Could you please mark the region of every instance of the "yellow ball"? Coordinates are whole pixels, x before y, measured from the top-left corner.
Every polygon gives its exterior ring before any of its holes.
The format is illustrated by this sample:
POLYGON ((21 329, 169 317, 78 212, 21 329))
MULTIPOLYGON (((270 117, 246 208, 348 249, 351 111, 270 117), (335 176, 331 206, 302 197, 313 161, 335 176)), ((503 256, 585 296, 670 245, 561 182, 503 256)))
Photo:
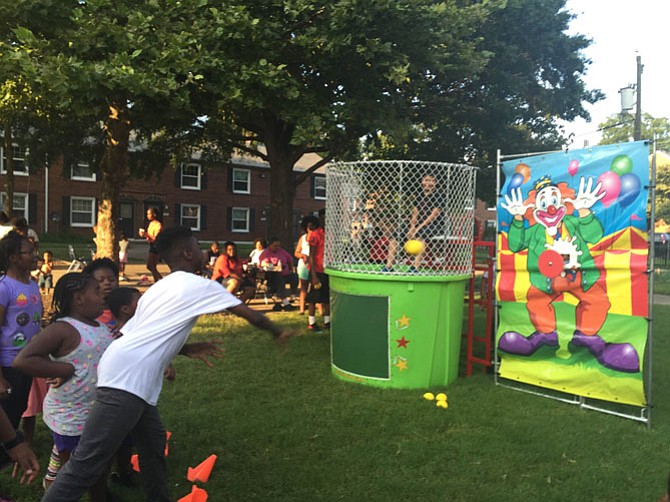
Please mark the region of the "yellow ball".
POLYGON ((424 249, 424 245, 421 241, 412 239, 407 241, 404 246, 404 250, 411 255, 416 255, 421 253, 424 249))
POLYGON ((448 408, 448 404, 447 401, 443 400, 439 400, 437 401, 436 402, 436 406, 441 408, 446 409, 448 408))
POLYGON ((430 401, 434 400, 435 398, 434 394, 430 392, 425 392, 427 393, 423 394, 423 398, 430 401))

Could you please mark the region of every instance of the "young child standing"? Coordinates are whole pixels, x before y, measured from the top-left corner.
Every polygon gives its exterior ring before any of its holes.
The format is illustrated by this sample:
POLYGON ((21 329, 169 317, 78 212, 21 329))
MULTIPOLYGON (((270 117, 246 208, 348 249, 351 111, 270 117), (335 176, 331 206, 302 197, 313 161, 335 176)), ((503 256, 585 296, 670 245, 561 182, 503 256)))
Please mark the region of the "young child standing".
MULTIPOLYGON (((103 300, 103 308, 101 313, 96 320, 101 324, 106 326, 111 332, 116 328, 116 320, 106 305, 107 296, 118 286, 118 269, 115 263, 108 258, 100 258, 92 261, 84 268, 83 273, 98 282, 103 300)), ((54 443, 50 456, 49 463, 44 478, 44 486, 48 488, 55 479, 62 466, 58 445, 54 443)), ((117 461, 125 462, 127 455, 127 463, 130 464, 130 454, 126 455, 121 454, 117 461)))
POLYGON ((125 274, 125 269, 128 259, 128 253, 129 241, 124 232, 120 230, 118 242, 119 246, 119 280, 123 281, 127 281, 129 280, 125 274))
POLYGON ((27 238, 14 231, 10 232, 0 240, 0 305, 0 405, 4 410, 14 428, 18 428, 21 416, 26 408, 32 381, 32 377, 12 367, 15 358, 22 348, 39 332, 42 313, 42 303, 37 283, 31 280, 30 274, 37 266, 37 256, 35 247, 27 238))
POLYGON ((38 285, 42 293, 49 293, 53 287, 53 272, 54 266, 53 255, 50 250, 46 250, 43 254, 43 259, 39 268, 38 285))
MULTIPOLYGON (((51 378, 52 384, 43 403, 43 420, 51 430, 61 461, 65 465, 79 443, 86 419, 95 398, 98 363, 105 350, 113 340, 110 330, 96 320, 103 308, 103 299, 100 286, 96 280, 83 273, 70 273, 63 276, 56 285, 54 296, 55 315, 51 323, 34 338, 15 358, 14 367, 31 376, 51 378)), ((97 480, 92 480, 90 492, 91 500, 106 501, 106 475, 99 475, 97 480)))
POLYGON ((100 290, 103 300, 103 310, 99 318, 96 320, 106 325, 111 331, 116 327, 117 321, 111 312, 107 305, 107 299, 110 293, 118 287, 118 283, 119 269, 114 261, 108 258, 98 258, 89 263, 84 269, 83 272, 97 281, 100 286, 100 290))
MULTIPOLYGON (((14 360, 21 349, 39 332, 42 313, 42 303, 37 283, 31 279, 31 271, 35 269, 37 264, 37 254, 33 243, 16 231, 10 230, 0 241, 0 408, 3 425, 14 430, 18 429, 22 414, 26 408, 33 378, 12 367, 14 360)), ((27 449, 20 446, 22 435, 17 432, 11 435, 8 431, 2 434, 4 448, 0 448, 0 468, 20 459, 14 455, 27 449)), ((39 469, 32 470, 31 480, 39 469)), ((21 464, 25 470, 25 462, 21 464)))
POLYGON ((216 342, 185 343, 199 316, 226 310, 273 334, 279 343, 285 342, 292 334, 282 330, 261 313, 251 310, 217 283, 197 275, 203 268, 203 254, 190 229, 183 227, 164 229, 157 239, 156 246, 161 256, 170 268, 171 273, 148 289, 139 300, 136 313, 122 328, 123 335, 113 342, 102 358, 98 369, 99 383, 95 401, 90 413, 78 448, 43 498, 43 502, 63 502, 76 501, 103 472, 123 439, 131 432, 139 454, 139 461, 147 500, 169 500, 167 469, 164 454, 166 434, 156 405, 162 389, 163 373, 172 359, 179 354, 198 359, 209 365, 208 356, 221 356, 221 350, 216 342))
POLYGON ((137 304, 141 296, 141 293, 138 289, 130 287, 119 287, 110 292, 106 299, 107 301, 107 305, 117 322, 117 329, 119 329, 134 315, 137 308, 137 304))

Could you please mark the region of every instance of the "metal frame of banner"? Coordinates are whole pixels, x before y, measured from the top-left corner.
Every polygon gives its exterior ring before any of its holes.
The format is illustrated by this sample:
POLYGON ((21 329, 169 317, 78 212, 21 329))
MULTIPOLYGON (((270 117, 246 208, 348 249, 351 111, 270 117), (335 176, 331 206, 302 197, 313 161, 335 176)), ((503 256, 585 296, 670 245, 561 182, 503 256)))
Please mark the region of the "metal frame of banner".
MULTIPOLYGON (((645 349, 645 395, 647 404, 643 407, 593 399, 543 388, 533 385, 506 379, 502 383, 499 373, 500 361, 498 355, 497 343, 494 343, 494 353, 493 360, 495 385, 530 394, 552 399, 569 404, 577 405, 581 408, 600 412, 644 423, 651 428, 652 388, 652 344, 654 268, 655 252, 654 248, 655 240, 654 222, 655 218, 656 165, 656 137, 646 142, 652 143, 652 160, 650 185, 648 185, 651 204, 649 239, 648 270, 648 296, 649 300, 647 324, 647 343, 645 349), (608 403, 610 407, 599 406, 594 403, 608 403), (637 413, 633 414, 633 408, 637 413)), ((503 155, 499 148, 496 153, 496 200, 501 199, 501 173, 502 161, 518 158, 537 156, 565 151, 567 155, 568 149, 562 150, 509 154, 503 155)), ((498 218, 496 217, 495 263, 493 268, 494 282, 497 286, 498 262, 498 218)), ((498 313, 499 307, 497 292, 494 296, 494 330, 497 330, 499 319, 498 313)), ((494 331, 494 338, 498 332, 494 331)))

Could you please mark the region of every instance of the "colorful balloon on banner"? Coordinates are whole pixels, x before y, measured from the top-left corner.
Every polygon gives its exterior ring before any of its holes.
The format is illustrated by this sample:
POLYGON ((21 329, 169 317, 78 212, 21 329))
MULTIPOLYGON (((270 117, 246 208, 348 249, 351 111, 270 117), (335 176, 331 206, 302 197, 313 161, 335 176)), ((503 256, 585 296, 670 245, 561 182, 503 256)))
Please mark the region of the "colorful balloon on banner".
POLYGON ((513 190, 519 187, 524 183, 524 179, 523 175, 519 173, 515 173, 510 179, 510 183, 507 190, 508 194, 513 190))
POLYGON ((520 173, 523 177, 523 183, 525 183, 529 181, 530 177, 530 167, 527 165, 523 163, 518 163, 515 169, 515 173, 520 173))
POLYGON ((631 158, 627 155, 618 155, 612 160, 610 170, 620 176, 631 172, 633 167, 633 162, 631 158))
POLYGON ((629 206, 638 196, 641 188, 641 184, 638 176, 632 173, 628 173, 620 176, 621 185, 618 202, 625 207, 629 206))
POLYGON ((601 174, 598 178, 598 182, 601 183, 601 193, 605 191, 605 196, 599 200, 605 207, 609 207, 612 203, 616 201, 621 189, 621 179, 619 175, 611 171, 608 171, 601 174))
POLYGON ((573 176, 577 174, 579 166, 579 161, 575 159, 570 162, 568 166, 568 171, 571 176, 573 176))

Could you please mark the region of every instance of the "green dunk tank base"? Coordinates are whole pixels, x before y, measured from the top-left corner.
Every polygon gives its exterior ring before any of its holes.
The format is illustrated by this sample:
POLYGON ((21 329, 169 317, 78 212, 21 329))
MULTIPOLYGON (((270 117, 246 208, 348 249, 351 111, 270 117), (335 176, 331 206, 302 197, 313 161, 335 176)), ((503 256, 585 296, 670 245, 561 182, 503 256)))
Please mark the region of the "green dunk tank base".
POLYGON ((327 269, 330 278, 332 319, 331 336, 332 372, 340 379, 377 387, 414 389, 448 385, 457 379, 460 353, 464 290, 470 276, 441 276, 364 274, 327 269))

